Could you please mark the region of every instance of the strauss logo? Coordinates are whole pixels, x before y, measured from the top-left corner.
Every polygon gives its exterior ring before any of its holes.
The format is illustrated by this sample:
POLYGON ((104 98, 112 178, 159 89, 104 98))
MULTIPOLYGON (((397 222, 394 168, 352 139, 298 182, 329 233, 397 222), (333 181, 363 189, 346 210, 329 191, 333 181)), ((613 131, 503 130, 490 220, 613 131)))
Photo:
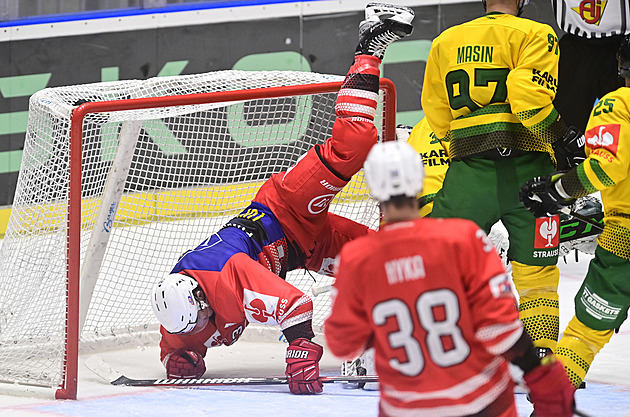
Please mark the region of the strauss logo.
POLYGON ((606 147, 611 146, 614 142, 614 136, 609 132, 605 130, 607 126, 601 126, 596 134, 586 139, 586 143, 593 148, 602 147, 606 147))
POLYGON ((558 231, 558 226, 557 222, 554 218, 550 218, 540 224, 539 232, 541 236, 547 240, 545 247, 551 247, 555 246, 553 242, 553 238, 554 238, 558 231))
POLYGON ((267 311, 267 307, 264 301, 260 299, 253 299, 249 304, 245 306, 245 309, 249 311, 252 317, 260 323, 266 323, 271 317, 273 320, 273 315, 267 311))

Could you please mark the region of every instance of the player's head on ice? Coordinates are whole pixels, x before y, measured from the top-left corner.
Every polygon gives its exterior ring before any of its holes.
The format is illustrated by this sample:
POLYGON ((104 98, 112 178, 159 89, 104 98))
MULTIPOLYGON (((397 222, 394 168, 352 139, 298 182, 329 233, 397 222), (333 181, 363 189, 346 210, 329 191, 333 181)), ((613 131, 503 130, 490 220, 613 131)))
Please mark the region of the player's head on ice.
POLYGON ((153 310, 160 324, 171 334, 196 334, 205 328, 213 312, 202 289, 194 279, 186 275, 176 273, 168 275, 154 286, 152 292, 152 303, 153 310))
POLYGON ((402 141, 392 141, 375 144, 370 151, 364 165, 364 173, 367 184, 373 197, 382 203, 398 199, 416 199, 417 195, 422 189, 424 177, 424 171, 422 159, 412 146, 402 141))

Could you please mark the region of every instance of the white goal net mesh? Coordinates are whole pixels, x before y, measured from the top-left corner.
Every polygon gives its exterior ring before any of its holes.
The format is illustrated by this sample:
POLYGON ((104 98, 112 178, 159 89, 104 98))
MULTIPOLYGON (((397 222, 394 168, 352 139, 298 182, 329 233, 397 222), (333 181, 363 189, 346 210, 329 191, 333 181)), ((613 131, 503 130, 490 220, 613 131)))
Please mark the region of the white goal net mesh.
MULTIPOLYGON (((82 274, 96 282, 80 337, 81 349, 113 340, 115 344, 136 343, 131 336, 158 329, 149 301, 150 288, 157 279, 170 271, 181 253, 192 248, 221 227, 224 222, 248 205, 260 185, 272 174, 287 169, 314 144, 321 143, 331 134, 336 93, 316 94, 164 107, 159 103, 163 97, 342 81, 344 77, 301 72, 275 71, 248 72, 224 71, 205 74, 103 83, 45 89, 31 97, 23 159, 9 225, 0 252, 0 381, 56 387, 64 377, 67 310, 67 266, 70 130, 73 109, 85 102, 125 102, 130 99, 159 97, 146 109, 121 109, 87 114, 82 123, 80 253, 82 274), (122 132, 131 120, 137 128, 127 162, 121 148, 127 139, 122 132), (118 198, 104 197, 109 186, 123 178, 118 198), (100 247, 102 256, 87 255, 91 241, 100 247), (90 267, 86 266, 87 256, 93 257, 90 267)), ((331 205, 331 211, 376 228, 379 211, 368 197, 360 172, 331 205)), ((331 284, 331 278, 294 270, 286 279, 309 295, 312 285, 331 284)), ((318 332, 331 304, 326 293, 314 298, 315 308, 314 326, 318 332)), ((377 118, 377 126, 381 132, 382 117, 377 118)))

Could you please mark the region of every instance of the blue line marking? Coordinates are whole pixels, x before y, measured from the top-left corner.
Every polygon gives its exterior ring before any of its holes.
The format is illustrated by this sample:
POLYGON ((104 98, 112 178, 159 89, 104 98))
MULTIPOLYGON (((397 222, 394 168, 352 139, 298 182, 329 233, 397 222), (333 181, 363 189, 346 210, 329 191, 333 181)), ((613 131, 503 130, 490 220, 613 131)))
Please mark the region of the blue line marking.
MULTIPOLYGON (((293 0, 234 0, 232 1, 218 1, 190 4, 181 4, 159 8, 143 9, 138 8, 116 9, 104 11, 84 12, 48 15, 38 17, 22 18, 10 21, 0 22, 0 27, 10 27, 58 23, 74 21, 80 21, 133 16, 152 14, 159 14, 191 11, 253 6, 301 2, 293 0)), ((322 0, 310 0, 310 2, 317 1, 324 1, 322 0)))

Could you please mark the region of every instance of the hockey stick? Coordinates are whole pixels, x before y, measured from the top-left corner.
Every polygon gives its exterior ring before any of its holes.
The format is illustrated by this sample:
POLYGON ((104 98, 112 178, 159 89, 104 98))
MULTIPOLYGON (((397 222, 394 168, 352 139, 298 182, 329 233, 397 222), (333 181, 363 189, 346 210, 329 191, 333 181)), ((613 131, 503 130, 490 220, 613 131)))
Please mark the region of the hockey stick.
MULTIPOLYGON (((87 359, 85 362, 86 367, 100 377, 111 384, 117 386, 125 386, 146 387, 151 386, 184 388, 188 387, 211 386, 258 385, 271 385, 288 384, 288 377, 244 377, 222 378, 194 378, 172 379, 165 378, 159 379, 133 379, 125 376, 116 371, 99 356, 95 355, 87 359)), ((320 377, 319 380, 323 383, 348 382, 378 382, 378 376, 331 376, 329 377, 320 377)))
POLYGON ((571 216, 581 221, 590 225, 594 228, 600 231, 600 232, 603 231, 603 226, 599 223, 587 217, 573 211, 568 207, 565 207, 559 210, 559 211, 563 213, 571 216))

